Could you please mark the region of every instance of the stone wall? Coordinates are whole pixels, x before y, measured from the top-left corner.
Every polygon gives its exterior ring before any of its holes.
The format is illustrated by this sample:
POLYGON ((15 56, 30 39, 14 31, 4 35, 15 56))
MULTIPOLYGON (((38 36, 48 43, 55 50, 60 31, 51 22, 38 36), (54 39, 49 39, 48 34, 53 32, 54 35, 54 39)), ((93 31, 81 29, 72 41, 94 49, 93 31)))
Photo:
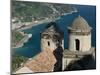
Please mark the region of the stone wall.
POLYGON ((69 37, 69 50, 76 51, 76 44, 75 40, 78 39, 80 42, 80 49, 78 50, 85 52, 83 51, 87 51, 90 50, 91 46, 91 34, 87 35, 78 35, 70 34, 69 37))

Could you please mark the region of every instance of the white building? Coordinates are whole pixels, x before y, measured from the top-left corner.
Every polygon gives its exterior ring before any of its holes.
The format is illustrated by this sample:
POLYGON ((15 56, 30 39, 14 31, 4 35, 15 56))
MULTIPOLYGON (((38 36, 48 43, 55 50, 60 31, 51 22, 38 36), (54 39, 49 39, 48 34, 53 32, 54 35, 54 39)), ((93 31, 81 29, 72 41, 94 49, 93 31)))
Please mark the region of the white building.
POLYGON ((69 48, 64 50, 63 57, 63 71, 67 65, 68 66, 71 62, 71 61, 78 60, 80 59, 86 55, 92 54, 94 50, 93 46, 92 48, 91 45, 91 29, 92 29, 84 18, 79 15, 73 22, 71 26, 69 28, 68 26, 69 40, 69 48))

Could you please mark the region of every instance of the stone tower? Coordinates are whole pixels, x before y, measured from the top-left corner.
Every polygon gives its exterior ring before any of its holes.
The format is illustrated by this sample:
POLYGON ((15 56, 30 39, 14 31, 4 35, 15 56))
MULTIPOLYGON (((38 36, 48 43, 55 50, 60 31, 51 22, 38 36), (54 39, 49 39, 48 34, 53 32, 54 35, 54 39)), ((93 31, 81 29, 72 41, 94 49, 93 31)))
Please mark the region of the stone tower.
POLYGON ((58 45, 62 46, 62 49, 64 44, 63 32, 59 30, 59 29, 56 24, 57 23, 52 22, 48 24, 46 28, 41 34, 41 50, 47 50, 47 49, 52 51, 53 52, 58 46, 58 45))
POLYGON ((83 51, 81 52, 89 51, 91 47, 91 29, 92 29, 84 18, 80 16, 79 16, 73 21, 75 22, 73 22, 71 27, 68 27, 69 31, 69 50, 74 51, 83 51))
POLYGON ((69 41, 69 48, 64 50, 63 55, 63 71, 65 68, 68 69, 66 67, 71 63, 75 61, 79 60, 85 56, 90 55, 92 55, 94 51, 94 49, 91 45, 91 29, 92 29, 84 18, 79 15, 73 22, 71 26, 69 27, 68 27, 69 41))

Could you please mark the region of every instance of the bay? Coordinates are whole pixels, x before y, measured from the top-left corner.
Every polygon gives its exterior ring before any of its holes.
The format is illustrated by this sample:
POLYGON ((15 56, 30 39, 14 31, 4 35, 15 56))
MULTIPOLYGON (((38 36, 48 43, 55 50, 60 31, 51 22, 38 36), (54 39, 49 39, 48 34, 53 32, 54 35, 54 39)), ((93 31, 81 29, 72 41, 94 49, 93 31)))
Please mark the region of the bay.
MULTIPOLYGON (((81 5, 75 5, 75 6, 77 9, 79 11, 71 14, 65 15, 60 17, 60 19, 56 20, 56 22, 59 28, 63 31, 64 31, 64 48, 68 48, 68 34, 67 30, 68 31, 67 27, 71 25, 74 19, 79 15, 86 19, 86 20, 93 29, 92 30, 92 46, 96 47, 96 6, 81 5)), ((24 30, 25 34, 26 33, 32 34, 32 38, 29 39, 28 42, 25 43, 23 47, 13 49, 14 53, 16 54, 30 58, 34 56, 40 52, 41 52, 40 43, 40 34, 45 28, 47 24, 48 23, 44 23, 36 26, 33 26, 32 28, 24 30)))

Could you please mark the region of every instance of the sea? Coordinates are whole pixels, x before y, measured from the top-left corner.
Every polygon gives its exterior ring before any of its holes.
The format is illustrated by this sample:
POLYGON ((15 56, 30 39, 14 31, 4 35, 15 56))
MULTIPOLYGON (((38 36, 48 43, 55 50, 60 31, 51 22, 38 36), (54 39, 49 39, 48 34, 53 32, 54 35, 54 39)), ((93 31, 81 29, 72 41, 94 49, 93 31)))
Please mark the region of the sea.
MULTIPOLYGON (((70 26, 75 18, 80 15, 81 16, 85 19, 92 28, 92 46, 96 47, 96 6, 84 5, 74 5, 78 11, 79 12, 74 12, 71 14, 67 14, 60 17, 61 18, 55 21, 60 29, 63 31, 64 31, 64 47, 65 49, 68 48, 68 31, 67 27, 70 26)), ((36 26, 33 26, 32 28, 24 30, 25 33, 32 34, 32 37, 28 40, 29 41, 25 43, 23 47, 17 48, 12 49, 12 53, 15 54, 22 56, 24 56, 30 58, 34 57, 36 55, 41 52, 40 41, 40 34, 45 28, 48 23, 42 23, 44 24, 40 24, 36 26)))

